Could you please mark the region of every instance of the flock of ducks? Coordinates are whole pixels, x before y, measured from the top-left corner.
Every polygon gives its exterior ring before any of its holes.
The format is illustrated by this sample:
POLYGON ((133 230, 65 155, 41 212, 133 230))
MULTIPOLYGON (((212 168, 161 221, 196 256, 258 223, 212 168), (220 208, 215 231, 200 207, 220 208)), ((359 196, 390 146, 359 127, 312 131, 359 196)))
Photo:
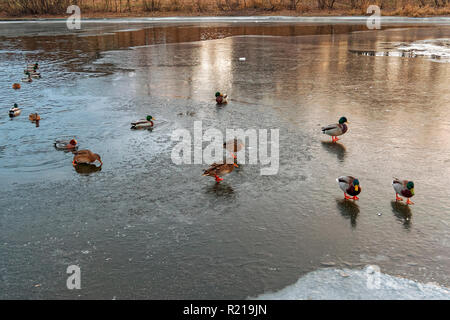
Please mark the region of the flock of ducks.
MULTIPOLYGON (((217 183, 224 180, 221 177, 230 173, 237 167, 235 153, 241 150, 244 146, 242 142, 236 139, 235 140, 224 143, 223 147, 230 152, 234 159, 232 164, 230 160, 225 163, 213 163, 209 168, 204 171, 204 176, 211 176, 215 178, 217 183)), ((344 193, 344 198, 347 200, 359 200, 358 196, 362 190, 358 179, 352 176, 339 176, 336 180, 340 188, 344 193)), ((400 196, 407 198, 406 204, 408 205, 413 204, 410 198, 414 196, 414 182, 412 181, 394 178, 392 185, 394 189, 396 201, 404 201, 400 196)), ((338 137, 348 132, 348 121, 346 117, 341 117, 338 122, 321 128, 322 133, 332 137, 332 142, 335 143, 340 139, 338 137)), ((216 102, 219 104, 223 104, 227 96, 217 92, 216 95, 216 102)))
MULTIPOLYGON (((87 164, 89 165, 93 164, 99 160, 100 166, 103 164, 99 155, 88 150, 81 150, 77 151, 78 147, 78 143, 76 139, 72 139, 70 140, 56 140, 54 143, 54 147, 58 150, 71 151, 74 155, 72 163, 75 166, 87 164)), ((27 76, 24 78, 22 78, 22 82, 29 83, 33 82, 33 78, 41 79, 41 75, 39 71, 38 73, 39 66, 38 62, 33 64, 28 64, 23 73, 27 76)), ((13 107, 9 111, 9 116, 12 118, 16 117, 20 115, 22 111, 16 102, 13 107)), ((41 119, 40 115, 37 113, 32 113, 29 115, 29 119, 33 124, 34 122, 38 128, 41 119)), ((21 85, 18 83, 14 83, 12 86, 13 89, 17 90, 21 89, 21 85)))
MULTIPOLYGON (((344 193, 345 199, 359 200, 358 196, 361 192, 361 188, 359 180, 357 178, 350 176, 340 176, 336 180, 340 188, 344 193)), ((393 178, 392 185, 396 194, 396 201, 404 201, 399 195, 407 198, 406 204, 409 205, 414 203, 409 199, 414 196, 414 182, 406 180, 401 180, 397 178, 393 178)), ((337 124, 332 124, 321 128, 323 134, 326 134, 332 137, 332 142, 335 143, 339 140, 338 136, 345 134, 348 130, 347 122, 348 124, 347 117, 341 117, 337 124)))
MULTIPOLYGON (((203 176, 209 176, 214 177, 217 184, 224 180, 222 177, 232 172, 234 168, 238 167, 236 153, 240 151, 245 146, 241 141, 234 139, 223 144, 223 148, 229 152, 233 159, 228 160, 221 163, 214 163, 203 172, 203 176)), ((74 155, 72 163, 74 167, 81 165, 94 165, 98 161, 101 167, 103 164, 100 155, 89 150, 78 150, 78 143, 75 138, 70 140, 58 140, 53 144, 57 150, 71 151, 74 155)), ((359 200, 358 196, 362 190, 358 179, 352 176, 340 176, 336 180, 340 188, 344 193, 344 198, 348 200, 359 200)), ((407 198, 406 205, 413 204, 410 199, 414 194, 414 181, 402 180, 395 178, 392 183, 395 193, 396 201, 404 201, 399 195, 407 198)), ((346 117, 341 117, 338 122, 321 128, 322 133, 332 137, 332 142, 335 143, 340 139, 338 137, 348 132, 348 121, 346 117)), ((140 129, 152 130, 155 119, 150 114, 144 119, 138 120, 131 123, 131 129, 135 130, 140 129)), ((24 82, 32 82, 32 78, 40 78, 41 76, 37 70, 39 69, 39 63, 28 64, 24 72, 28 77, 21 80, 24 82)), ((217 91, 215 94, 216 103, 220 105, 228 103, 228 95, 217 91)), ((18 117, 21 113, 21 109, 15 104, 9 111, 9 117, 18 117)), ((29 114, 29 120, 39 126, 40 116, 36 113, 29 114)), ((20 84, 14 82, 13 89, 20 89, 20 84)))

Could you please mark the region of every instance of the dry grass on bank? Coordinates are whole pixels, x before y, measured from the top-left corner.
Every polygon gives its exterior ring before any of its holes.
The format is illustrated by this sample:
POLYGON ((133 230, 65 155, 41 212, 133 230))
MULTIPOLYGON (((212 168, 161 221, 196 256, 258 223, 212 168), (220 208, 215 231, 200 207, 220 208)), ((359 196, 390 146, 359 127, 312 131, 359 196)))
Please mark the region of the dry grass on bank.
POLYGON ((327 15, 357 15, 366 14, 366 8, 372 4, 380 5, 382 15, 396 15, 417 17, 437 15, 450 15, 450 0, 308 0, 0 0, 0 8, 4 16, 18 17, 29 16, 46 16, 51 15, 64 16, 68 6, 74 4, 79 6, 85 16, 94 17, 131 16, 206 15, 327 15))

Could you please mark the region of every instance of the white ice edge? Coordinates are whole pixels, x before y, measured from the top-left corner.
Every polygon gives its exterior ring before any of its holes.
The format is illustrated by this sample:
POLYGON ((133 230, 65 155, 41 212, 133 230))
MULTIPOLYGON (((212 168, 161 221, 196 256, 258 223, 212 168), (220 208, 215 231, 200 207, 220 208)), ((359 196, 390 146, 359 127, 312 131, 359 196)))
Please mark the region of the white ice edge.
MULTIPOLYGON (((102 18, 82 19, 82 23, 93 24, 99 24, 138 23, 199 23, 222 22, 230 23, 249 22, 268 22, 291 23, 356 23, 365 24, 370 16, 353 16, 323 17, 302 17, 280 16, 242 16, 238 17, 224 16, 219 17, 210 16, 206 17, 152 17, 130 18, 102 18)), ((391 24, 437 24, 450 25, 450 17, 445 17, 441 16, 420 18, 391 16, 380 16, 381 24, 386 23, 391 24)), ((66 19, 29 19, 7 20, 0 20, 0 24, 25 23, 66 23, 66 19)))
POLYGON ((303 276, 294 284, 286 287, 276 292, 262 294, 255 298, 248 298, 250 299, 267 300, 306 300, 310 299, 315 300, 415 300, 419 299, 432 300, 450 300, 450 289, 431 282, 425 284, 404 278, 393 276, 379 272, 374 272, 374 267, 368 266, 363 270, 347 269, 320 269, 309 273, 303 276))

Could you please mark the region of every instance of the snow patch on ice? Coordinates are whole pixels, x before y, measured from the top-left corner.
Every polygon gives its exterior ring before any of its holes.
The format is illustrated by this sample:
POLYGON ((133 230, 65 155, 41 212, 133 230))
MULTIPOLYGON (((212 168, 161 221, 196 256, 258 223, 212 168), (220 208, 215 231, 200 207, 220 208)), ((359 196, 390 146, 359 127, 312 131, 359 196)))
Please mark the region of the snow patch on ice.
POLYGON ((334 300, 404 300, 427 299, 431 300, 438 299, 450 300, 450 289, 431 282, 426 284, 403 278, 391 276, 380 272, 376 272, 372 266, 368 266, 363 270, 341 269, 320 269, 309 273, 302 277, 294 284, 274 293, 265 293, 255 298, 264 300, 268 299, 275 300, 303 300, 308 299, 319 300, 323 299, 334 300))
POLYGON ((423 40, 397 46, 396 50, 409 53, 412 57, 418 56, 422 56, 434 59, 439 59, 445 62, 450 62, 450 39, 445 38, 443 39, 437 39, 423 40))

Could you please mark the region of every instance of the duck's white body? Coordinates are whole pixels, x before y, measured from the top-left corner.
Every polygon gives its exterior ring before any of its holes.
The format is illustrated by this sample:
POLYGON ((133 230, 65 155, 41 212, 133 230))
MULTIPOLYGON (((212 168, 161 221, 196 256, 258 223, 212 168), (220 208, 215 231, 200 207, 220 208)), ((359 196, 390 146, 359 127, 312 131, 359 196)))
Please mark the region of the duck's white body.
POLYGON ((32 82, 32 79, 27 77, 28 78, 22 78, 22 82, 28 82, 28 83, 32 82))
POLYGON ((340 136, 347 132, 348 128, 345 124, 332 124, 322 128, 322 133, 326 134, 330 136, 340 136))
POLYGON ((11 108, 9 111, 9 116, 11 117, 15 117, 20 115, 21 113, 21 109, 17 108, 11 108))
POLYGON ((137 120, 139 121, 132 122, 131 125, 132 125, 131 129, 149 129, 153 127, 154 125, 155 124, 151 121, 145 120, 137 120))
POLYGON ((336 179, 336 180, 340 188, 343 192, 347 192, 348 188, 349 189, 351 181, 353 181, 354 178, 349 176, 341 176, 336 179))
POLYGON ((216 98, 216 102, 219 104, 227 104, 228 102, 228 98, 227 94, 222 94, 224 95, 221 95, 217 97, 216 98), (220 100, 219 97, 220 98, 222 98, 221 102, 220 100))

